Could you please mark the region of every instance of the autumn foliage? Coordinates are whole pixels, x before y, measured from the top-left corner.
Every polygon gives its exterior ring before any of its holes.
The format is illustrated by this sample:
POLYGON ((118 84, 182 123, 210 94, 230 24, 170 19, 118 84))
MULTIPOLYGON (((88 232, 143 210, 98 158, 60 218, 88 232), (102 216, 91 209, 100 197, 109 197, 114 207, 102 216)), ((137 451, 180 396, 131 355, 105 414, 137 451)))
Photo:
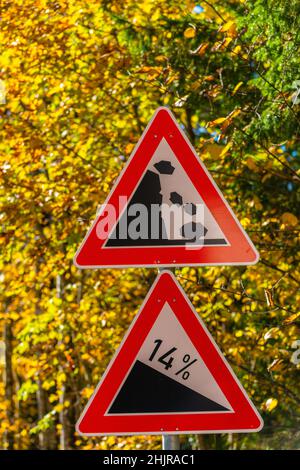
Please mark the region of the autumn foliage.
POLYGON ((177 268, 175 274, 265 420, 265 429, 256 435, 181 436, 182 448, 296 448, 299 444, 300 395, 299 390, 299 367, 291 358, 300 337, 299 201, 300 165, 299 1, 271 0, 178 1, 140 0, 109 1, 101 0, 2 0, 0 7, 0 82, 1 254, 0 369, 0 447, 4 449, 142 449, 161 448, 161 439, 153 436, 86 438, 76 435, 74 425, 156 276, 156 269, 78 270, 72 263, 73 256, 88 228, 157 106, 169 105, 262 256, 258 265, 247 267, 177 268))

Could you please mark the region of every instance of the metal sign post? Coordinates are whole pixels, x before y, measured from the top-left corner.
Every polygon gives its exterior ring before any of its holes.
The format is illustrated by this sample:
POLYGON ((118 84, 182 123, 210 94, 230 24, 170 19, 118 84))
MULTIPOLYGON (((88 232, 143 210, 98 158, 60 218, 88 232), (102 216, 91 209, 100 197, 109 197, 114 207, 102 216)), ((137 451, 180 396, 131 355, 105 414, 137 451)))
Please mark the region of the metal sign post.
POLYGON ((165 450, 180 450, 180 442, 179 435, 162 435, 162 449, 165 450))
MULTIPOLYGON (((180 440, 179 435, 162 435, 162 450, 180 450, 180 440)), ((159 268, 158 270, 158 274, 162 273, 165 269, 163 268, 159 268)), ((169 268, 169 272, 170 270, 175 276, 175 268, 169 268)))

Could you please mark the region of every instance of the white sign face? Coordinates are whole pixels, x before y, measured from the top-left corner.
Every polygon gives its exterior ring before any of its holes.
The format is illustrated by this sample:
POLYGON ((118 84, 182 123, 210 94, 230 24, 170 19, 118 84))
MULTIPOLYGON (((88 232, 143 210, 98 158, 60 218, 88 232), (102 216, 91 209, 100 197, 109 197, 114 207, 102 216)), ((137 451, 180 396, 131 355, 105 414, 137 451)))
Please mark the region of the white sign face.
POLYGON ((139 352, 130 370, 112 402, 107 414, 137 413, 147 414, 188 412, 192 413, 207 412, 232 412, 231 406, 183 328, 168 303, 165 303, 158 317, 139 352), (157 392, 157 400, 153 394, 153 391, 157 392), (131 402, 130 397, 134 398, 131 402))

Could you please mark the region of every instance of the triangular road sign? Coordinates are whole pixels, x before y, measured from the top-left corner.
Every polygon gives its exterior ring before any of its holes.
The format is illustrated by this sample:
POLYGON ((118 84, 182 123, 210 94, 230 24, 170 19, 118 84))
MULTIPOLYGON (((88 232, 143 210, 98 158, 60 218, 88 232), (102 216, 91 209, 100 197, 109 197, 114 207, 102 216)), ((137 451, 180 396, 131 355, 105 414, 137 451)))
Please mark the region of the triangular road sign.
POLYGON ((158 434, 236 432, 250 432, 259 431, 263 425, 262 419, 253 405, 200 318, 195 311, 173 274, 164 270, 157 278, 132 324, 77 424, 77 431, 84 435, 158 434))
POLYGON ((74 261, 79 268, 146 266, 225 265, 243 265, 254 264, 258 261, 259 255, 218 188, 170 111, 166 108, 159 108, 148 125, 129 160, 76 254, 74 261))

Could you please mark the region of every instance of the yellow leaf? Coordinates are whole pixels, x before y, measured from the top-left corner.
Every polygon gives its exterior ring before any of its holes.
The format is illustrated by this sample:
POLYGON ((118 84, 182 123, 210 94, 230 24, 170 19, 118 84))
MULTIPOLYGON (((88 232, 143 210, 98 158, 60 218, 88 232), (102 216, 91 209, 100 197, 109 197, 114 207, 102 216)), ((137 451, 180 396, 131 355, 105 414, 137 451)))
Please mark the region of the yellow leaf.
POLYGON ((49 401, 51 403, 57 400, 58 398, 59 397, 55 394, 50 394, 49 401))
POLYGON ((235 87, 232 93, 232 95, 235 95, 236 93, 242 85, 243 83, 242 81, 238 83, 235 87))
POLYGON ((245 216, 242 220, 241 218, 241 223, 244 228, 250 227, 249 226, 251 223, 250 219, 246 217, 245 216))
POLYGON ((196 35, 196 31, 194 27, 188 27, 184 32, 184 37, 187 38, 194 38, 196 35))
POLYGON ((209 122, 206 127, 215 126, 215 125, 223 123, 227 118, 225 117, 221 117, 209 122))
POLYGON ((163 55, 159 55, 155 57, 155 61, 160 62, 165 62, 167 60, 167 56, 163 55))
POLYGON ((167 85, 168 83, 168 85, 172 83, 177 77, 176 75, 172 75, 174 76, 169 76, 166 82, 167 85))
POLYGON ((268 367, 267 371, 272 371, 281 369, 282 363, 283 365, 283 360, 281 359, 275 359, 268 367))
POLYGON ((51 229, 48 227, 44 227, 43 230, 43 232, 46 238, 49 239, 51 238, 52 234, 51 229))
POLYGON ((66 382, 67 378, 65 373, 64 372, 60 372, 57 376, 57 381, 60 383, 66 382))
POLYGON ((268 411, 272 412, 271 411, 276 408, 278 404, 278 400, 274 398, 270 398, 266 401, 265 406, 265 407, 268 411))
POLYGON ((226 32, 228 36, 232 37, 232 38, 237 36, 237 32, 236 25, 233 20, 229 21, 222 26, 221 27, 219 30, 221 32, 226 32))
POLYGON ((93 392, 94 392, 94 388, 90 387, 85 387, 87 388, 83 389, 82 394, 83 397, 89 399, 93 392))
POLYGON ((212 75, 206 75, 208 76, 204 76, 203 79, 205 81, 213 81, 214 80, 214 76, 212 75))
POLYGON ((222 45, 222 49, 224 49, 231 43, 232 39, 231 37, 228 37, 224 40, 226 41, 223 41, 222 45))
MULTIPOLYGON (((153 67, 147 66, 145 66, 136 71, 136 73, 147 73, 148 75, 148 79, 154 79, 160 75, 163 69, 163 68, 159 66, 153 67)), ((125 125, 125 120, 124 123, 125 125)))
POLYGON ((191 54, 196 55, 200 55, 200 56, 204 55, 204 54, 207 49, 209 45, 209 43, 201 43, 194 51, 190 51, 191 54))
POLYGON ((236 109, 230 113, 228 117, 230 117, 232 119, 241 113, 241 110, 240 109, 236 109))
POLYGON ((232 147, 232 142, 229 142, 224 148, 221 153, 220 156, 222 157, 226 155, 231 147, 232 147))
POLYGON ((281 216, 282 223, 283 222, 285 224, 293 227, 298 225, 298 219, 294 214, 287 212, 281 216))
POLYGON ((64 406, 61 404, 59 404, 55 406, 54 409, 55 411, 60 412, 64 409, 64 406))
POLYGON ((13 312, 10 314, 10 318, 13 320, 18 320, 19 318, 19 314, 15 312, 13 312))
POLYGON ((153 13, 151 17, 151 21, 154 22, 158 20, 160 18, 161 14, 160 10, 157 8, 155 12, 153 13))
POLYGON ((235 334, 236 337, 240 337, 243 336, 243 331, 242 330, 238 330, 235 334))
POLYGON ((8 49, 3 52, 2 53, 0 57, 0 65, 1 67, 5 67, 9 65, 11 61, 11 51, 8 49))
POLYGON ((279 332, 279 328, 278 327, 274 327, 272 328, 265 333, 264 338, 267 341, 269 339, 276 337, 277 333, 279 332))
POLYGON ((132 143, 128 143, 125 148, 126 153, 129 154, 131 153, 134 147, 134 144, 132 143))
POLYGON ((237 55, 239 54, 241 50, 241 46, 239 45, 238 45, 233 49, 232 53, 236 55, 237 55))
POLYGON ((217 41, 214 45, 211 50, 213 52, 220 50, 221 51, 225 50, 232 40, 232 38, 231 37, 227 37, 222 41, 217 41))
POLYGON ((226 32, 230 30, 234 24, 234 21, 231 20, 222 25, 220 29, 218 30, 221 32, 226 32))
POLYGON ((197 55, 203 56, 209 45, 209 43, 203 43, 199 49, 197 53, 199 54, 197 55))
POLYGON ((300 312, 296 313, 291 315, 283 321, 284 324, 288 324, 292 323, 300 316, 300 312))

